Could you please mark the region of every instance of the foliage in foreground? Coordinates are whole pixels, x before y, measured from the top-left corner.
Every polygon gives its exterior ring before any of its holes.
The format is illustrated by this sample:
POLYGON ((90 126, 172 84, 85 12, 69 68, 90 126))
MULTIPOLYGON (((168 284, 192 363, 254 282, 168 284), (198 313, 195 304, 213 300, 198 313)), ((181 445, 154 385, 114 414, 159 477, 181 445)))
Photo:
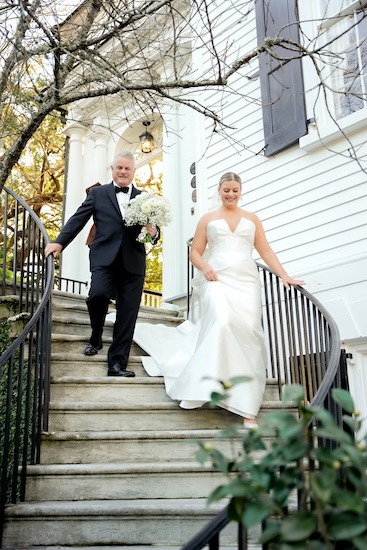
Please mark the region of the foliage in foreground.
MULTIPOLYGON (((338 426, 329 412, 321 408, 312 408, 304 404, 303 387, 296 385, 286 387, 283 396, 284 401, 294 401, 297 405, 299 417, 291 413, 279 412, 267 414, 259 428, 248 431, 242 438, 240 449, 229 458, 213 446, 199 441, 200 449, 196 456, 200 463, 211 461, 215 469, 225 475, 228 481, 214 489, 208 498, 209 503, 229 498, 228 513, 230 519, 243 524, 246 530, 263 523, 264 527, 259 542, 267 545, 268 550, 365 550, 367 546, 367 498, 366 475, 367 462, 366 441, 356 442, 353 433, 357 433, 361 425, 350 394, 346 390, 338 389, 331 390, 333 399, 346 413, 343 417, 345 431, 338 426), (297 492, 299 496, 299 505, 297 508, 297 492)), ((233 427, 220 432, 220 438, 236 440, 239 436, 238 429, 233 427)), ((217 394, 212 396, 217 404, 225 396, 217 394)), ((231 386, 231 382, 222 384, 226 390, 231 386)))

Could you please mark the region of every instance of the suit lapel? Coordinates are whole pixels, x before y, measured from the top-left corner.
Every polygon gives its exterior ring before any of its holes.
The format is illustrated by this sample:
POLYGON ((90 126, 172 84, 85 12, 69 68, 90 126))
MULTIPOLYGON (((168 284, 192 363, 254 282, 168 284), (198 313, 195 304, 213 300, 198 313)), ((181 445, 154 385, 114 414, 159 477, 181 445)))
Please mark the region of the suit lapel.
POLYGON ((113 182, 112 181, 110 185, 106 185, 106 188, 107 194, 112 202, 117 211, 120 216, 121 214, 115 191, 113 182))

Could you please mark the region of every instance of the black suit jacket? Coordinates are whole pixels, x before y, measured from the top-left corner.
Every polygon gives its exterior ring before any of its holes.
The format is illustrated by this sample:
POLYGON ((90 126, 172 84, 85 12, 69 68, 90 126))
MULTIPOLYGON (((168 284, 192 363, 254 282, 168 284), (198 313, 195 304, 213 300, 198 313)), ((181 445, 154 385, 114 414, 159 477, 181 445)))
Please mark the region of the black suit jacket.
MULTIPOLYGON (((112 263, 121 248, 125 269, 131 273, 145 275, 146 255, 144 244, 137 242, 136 239, 140 232, 142 226, 127 226, 122 218, 115 191, 113 182, 109 184, 93 187, 90 191, 84 202, 69 219, 61 231, 55 242, 60 243, 65 249, 83 228, 92 216, 96 228, 96 232, 90 247, 90 270, 97 266, 107 266, 112 263)), ((132 185, 131 199, 142 192, 132 185)), ((153 242, 157 242, 160 233, 158 228, 158 234, 153 242)))

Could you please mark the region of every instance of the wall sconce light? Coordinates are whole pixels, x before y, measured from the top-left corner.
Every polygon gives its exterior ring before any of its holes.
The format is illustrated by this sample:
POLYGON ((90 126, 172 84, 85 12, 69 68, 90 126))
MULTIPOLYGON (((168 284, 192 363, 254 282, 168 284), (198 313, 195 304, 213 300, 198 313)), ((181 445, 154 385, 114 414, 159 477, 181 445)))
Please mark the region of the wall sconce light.
MULTIPOLYGON (((154 139, 153 135, 146 130, 146 131, 139 136, 140 143, 141 145, 141 149, 142 153, 151 153, 152 150, 154 145, 154 139)), ((150 125, 150 121, 144 121, 143 124, 146 128, 150 125)))

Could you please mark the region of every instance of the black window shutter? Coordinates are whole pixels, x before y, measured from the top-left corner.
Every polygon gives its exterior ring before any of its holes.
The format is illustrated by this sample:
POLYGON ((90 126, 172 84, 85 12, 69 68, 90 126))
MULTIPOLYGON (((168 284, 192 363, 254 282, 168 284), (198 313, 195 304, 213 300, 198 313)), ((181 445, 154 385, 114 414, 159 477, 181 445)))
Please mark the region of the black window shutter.
MULTIPOLYGON (((302 64, 296 53, 281 47, 276 47, 273 51, 281 57, 283 61, 278 61, 265 52, 260 55, 260 77, 265 143, 265 156, 272 156, 297 142, 299 138, 307 133, 306 113, 305 109, 302 64)), ((256 14, 258 45, 261 46, 265 37, 270 38, 280 37, 299 42, 299 31, 297 23, 296 4, 295 0, 256 0, 256 14)))

